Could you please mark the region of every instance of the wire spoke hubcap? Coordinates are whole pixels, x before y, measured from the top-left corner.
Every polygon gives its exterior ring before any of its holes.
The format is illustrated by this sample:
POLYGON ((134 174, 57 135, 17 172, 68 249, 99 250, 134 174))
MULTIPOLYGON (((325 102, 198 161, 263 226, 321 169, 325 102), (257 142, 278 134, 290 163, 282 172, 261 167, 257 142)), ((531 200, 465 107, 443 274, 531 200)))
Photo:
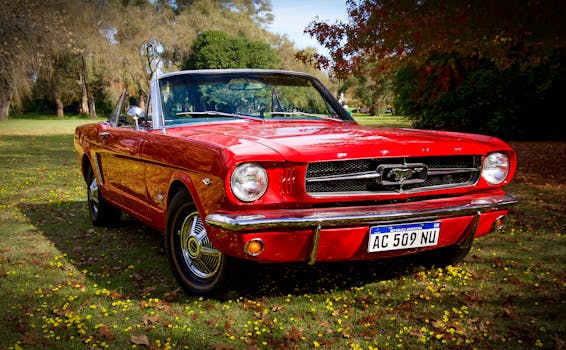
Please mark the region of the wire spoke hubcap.
POLYGON ((181 251, 185 264, 195 276, 203 279, 207 279, 215 276, 221 266, 223 255, 217 250, 216 250, 208 238, 205 228, 200 218, 199 214, 195 212, 187 216, 178 232, 181 251))

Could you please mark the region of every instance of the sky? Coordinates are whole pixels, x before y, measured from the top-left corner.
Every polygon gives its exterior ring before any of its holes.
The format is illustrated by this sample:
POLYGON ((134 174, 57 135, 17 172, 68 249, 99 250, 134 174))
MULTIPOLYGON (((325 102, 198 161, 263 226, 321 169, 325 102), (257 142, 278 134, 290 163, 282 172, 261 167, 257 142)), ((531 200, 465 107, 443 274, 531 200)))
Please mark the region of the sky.
POLYGON ((347 18, 345 0, 271 0, 272 8, 272 13, 274 17, 273 23, 268 27, 270 31, 279 34, 286 34, 290 40, 294 42, 295 46, 300 49, 308 47, 314 47, 326 54, 327 51, 321 48, 318 44, 316 40, 303 32, 309 23, 317 19, 322 20, 326 22, 333 23, 337 20, 345 21, 347 18))

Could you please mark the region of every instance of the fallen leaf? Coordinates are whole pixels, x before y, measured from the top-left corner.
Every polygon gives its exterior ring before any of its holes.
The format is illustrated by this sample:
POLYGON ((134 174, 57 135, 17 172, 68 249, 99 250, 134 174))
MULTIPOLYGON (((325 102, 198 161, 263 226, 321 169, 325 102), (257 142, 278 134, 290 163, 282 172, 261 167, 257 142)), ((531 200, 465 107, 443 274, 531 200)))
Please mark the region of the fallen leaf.
POLYGON ((19 333, 26 333, 28 329, 28 327, 25 323, 21 322, 17 322, 15 327, 15 331, 19 333))
POLYGON ((37 334, 27 332, 22 338, 22 343, 28 345, 34 346, 40 344, 41 340, 41 336, 37 334))
POLYGON ((271 312, 274 312, 279 311, 285 308, 284 307, 283 305, 276 305, 271 308, 271 312))
POLYGON ((230 331, 228 330, 232 329, 234 321, 230 319, 226 319, 224 322, 224 331, 230 331))
POLYGON ((133 344, 145 346, 149 346, 149 340, 147 336, 142 334, 143 335, 132 335, 131 337, 131 341, 133 344))
POLYGON ((143 322, 144 326, 148 326, 148 325, 156 323, 159 319, 159 316, 156 315, 152 316, 144 315, 143 318, 143 322))
POLYGON ((219 324, 218 323, 219 321, 215 319, 211 319, 209 320, 205 320, 205 322, 207 325, 215 327, 215 326, 219 324))
POLYGON ((165 292, 164 299, 171 302, 174 301, 178 298, 178 295, 181 290, 180 286, 179 288, 176 289, 170 292, 166 293, 165 292))
POLYGON ((286 339, 292 341, 296 342, 300 341, 302 336, 303 336, 303 329, 298 327, 292 327, 289 331, 285 336, 286 339))
POLYGON ((99 327, 97 334, 98 335, 108 341, 113 340, 115 337, 112 332, 107 326, 104 325, 99 327))

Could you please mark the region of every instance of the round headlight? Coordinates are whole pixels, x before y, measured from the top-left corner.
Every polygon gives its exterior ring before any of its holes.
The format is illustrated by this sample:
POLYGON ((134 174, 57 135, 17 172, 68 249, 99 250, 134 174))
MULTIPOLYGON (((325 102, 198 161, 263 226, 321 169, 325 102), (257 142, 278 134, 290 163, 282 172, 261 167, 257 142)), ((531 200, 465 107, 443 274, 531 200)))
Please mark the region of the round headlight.
POLYGON ((488 154, 483 163, 482 174, 483 178, 491 185, 497 185, 503 182, 506 178, 509 172, 510 165, 509 162, 509 158, 503 153, 496 152, 488 154))
POLYGON ((263 167, 255 163, 245 163, 238 165, 231 175, 231 189, 236 198, 245 202, 251 202, 257 200, 263 196, 267 189, 268 183, 267 173, 263 167))

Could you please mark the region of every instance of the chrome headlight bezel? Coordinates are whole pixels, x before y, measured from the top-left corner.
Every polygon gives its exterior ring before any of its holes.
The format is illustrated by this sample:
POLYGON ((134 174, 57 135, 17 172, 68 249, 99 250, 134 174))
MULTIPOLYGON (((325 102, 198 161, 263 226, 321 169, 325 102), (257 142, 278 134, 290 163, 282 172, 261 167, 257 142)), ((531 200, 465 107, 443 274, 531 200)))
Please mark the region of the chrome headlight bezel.
POLYGON ((254 163, 241 163, 233 171, 230 180, 231 193, 239 200, 247 203, 259 200, 265 193, 268 187, 268 179, 267 172, 260 164, 254 163))
POLYGON ((482 176, 485 181, 491 185, 498 185, 504 182, 509 174, 510 170, 510 162, 509 158, 505 153, 501 152, 491 152, 484 158, 482 168, 482 176))

